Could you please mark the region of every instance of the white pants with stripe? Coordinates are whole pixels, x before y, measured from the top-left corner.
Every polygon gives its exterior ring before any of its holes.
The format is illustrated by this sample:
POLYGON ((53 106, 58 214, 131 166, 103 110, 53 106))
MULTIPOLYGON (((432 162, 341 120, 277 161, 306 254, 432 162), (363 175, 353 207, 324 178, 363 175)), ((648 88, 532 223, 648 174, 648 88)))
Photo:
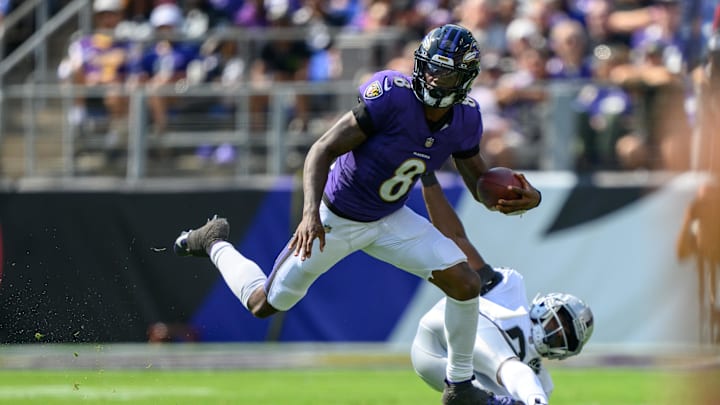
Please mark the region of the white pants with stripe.
POLYGON ((313 282, 340 260, 357 250, 361 250, 374 257, 427 280, 435 270, 443 270, 465 261, 466 257, 453 241, 441 234, 427 219, 405 206, 382 219, 372 222, 357 222, 337 216, 323 203, 320 208, 320 217, 326 228, 326 244, 323 252, 319 252, 319 243, 315 240, 311 257, 303 261, 286 249, 278 257, 267 288, 268 302, 275 308, 282 311, 288 310, 303 298, 313 282))

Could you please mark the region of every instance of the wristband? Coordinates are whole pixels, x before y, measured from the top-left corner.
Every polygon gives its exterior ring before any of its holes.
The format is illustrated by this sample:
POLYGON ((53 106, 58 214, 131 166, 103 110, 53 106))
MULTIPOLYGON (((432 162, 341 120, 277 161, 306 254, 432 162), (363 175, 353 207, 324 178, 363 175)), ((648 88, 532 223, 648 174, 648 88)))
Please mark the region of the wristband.
POLYGON ((420 176, 421 184, 422 182, 423 187, 429 187, 438 184, 438 180, 434 172, 426 172, 420 176))
POLYGON ((495 271, 493 267, 489 264, 486 263, 481 267, 478 269, 479 274, 484 272, 488 274, 493 274, 495 271))
POLYGON ((478 272, 481 276, 489 276, 489 279, 485 280, 481 288, 480 295, 484 295, 491 291, 495 287, 503 280, 503 274, 493 269, 489 264, 483 265, 478 272))

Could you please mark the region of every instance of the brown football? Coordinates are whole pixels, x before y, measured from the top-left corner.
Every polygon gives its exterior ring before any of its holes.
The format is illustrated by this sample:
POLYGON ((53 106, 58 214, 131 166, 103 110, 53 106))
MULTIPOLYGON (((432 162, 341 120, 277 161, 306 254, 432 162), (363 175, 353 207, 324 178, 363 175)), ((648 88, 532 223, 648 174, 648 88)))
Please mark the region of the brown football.
POLYGON ((477 184, 477 192, 481 199, 487 207, 492 207, 496 205, 499 199, 510 200, 520 198, 520 194, 508 189, 508 186, 522 187, 521 183, 514 174, 513 170, 505 167, 493 167, 487 171, 484 175, 479 178, 477 184))

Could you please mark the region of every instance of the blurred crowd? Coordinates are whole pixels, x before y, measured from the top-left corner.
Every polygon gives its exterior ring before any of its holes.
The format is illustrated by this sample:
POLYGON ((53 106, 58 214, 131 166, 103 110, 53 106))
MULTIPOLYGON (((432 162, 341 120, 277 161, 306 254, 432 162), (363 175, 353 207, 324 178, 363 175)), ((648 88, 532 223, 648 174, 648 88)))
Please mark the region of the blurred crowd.
MULTIPOLYGON (((368 74, 344 63, 336 42, 337 34, 401 32, 390 54, 375 62, 374 69, 394 69, 412 75, 413 53, 425 33, 435 26, 455 22, 473 31, 482 51, 482 71, 470 95, 479 100, 484 118, 483 154, 493 164, 525 169, 541 169, 541 157, 548 144, 551 106, 566 85, 574 89, 565 115, 575 136, 570 140, 577 171, 654 169, 683 170, 691 167, 693 129, 697 114, 697 84, 708 61, 708 43, 718 28, 717 0, 292 0, 93 0, 94 32, 74 40, 57 72, 64 81, 107 89, 101 106, 110 117, 107 144, 122 147, 127 140, 128 99, 113 86, 146 86, 150 89, 208 83, 230 86, 244 84, 261 89, 282 81, 317 82, 348 78, 358 81, 368 74), (238 49, 238 42, 221 34, 236 27, 251 32, 277 33, 289 28, 301 28, 303 35, 260 35, 252 49, 238 49)), ((308 131, 317 112, 329 109, 329 98, 297 95, 288 119, 288 130, 308 131)), ((174 110, 180 110, 187 100, 160 92, 149 99, 151 133, 160 136, 166 132, 174 110)), ((260 132, 267 127, 268 96, 254 95, 250 103, 249 127, 260 132)), ((79 97, 69 119, 80 124, 91 111, 86 99, 79 97)), ((212 108, 230 110, 233 106, 220 103, 212 108)), ((232 150, 218 159, 233 160, 232 150)))

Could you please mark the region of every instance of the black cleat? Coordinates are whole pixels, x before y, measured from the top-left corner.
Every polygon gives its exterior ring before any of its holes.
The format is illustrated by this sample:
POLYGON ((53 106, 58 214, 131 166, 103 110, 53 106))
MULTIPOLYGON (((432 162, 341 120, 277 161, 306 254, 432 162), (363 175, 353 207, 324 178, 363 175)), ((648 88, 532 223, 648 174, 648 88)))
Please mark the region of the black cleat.
POLYGON ((224 218, 218 218, 216 214, 212 219, 208 220, 206 224, 199 228, 187 231, 183 231, 175 241, 173 248, 174 253, 179 256, 209 257, 208 251, 215 241, 226 241, 229 235, 229 222, 224 218))
POLYGON ((522 401, 518 401, 506 396, 498 396, 490 392, 473 385, 472 380, 468 380, 460 383, 446 383, 442 398, 442 405, 524 405, 522 401))

